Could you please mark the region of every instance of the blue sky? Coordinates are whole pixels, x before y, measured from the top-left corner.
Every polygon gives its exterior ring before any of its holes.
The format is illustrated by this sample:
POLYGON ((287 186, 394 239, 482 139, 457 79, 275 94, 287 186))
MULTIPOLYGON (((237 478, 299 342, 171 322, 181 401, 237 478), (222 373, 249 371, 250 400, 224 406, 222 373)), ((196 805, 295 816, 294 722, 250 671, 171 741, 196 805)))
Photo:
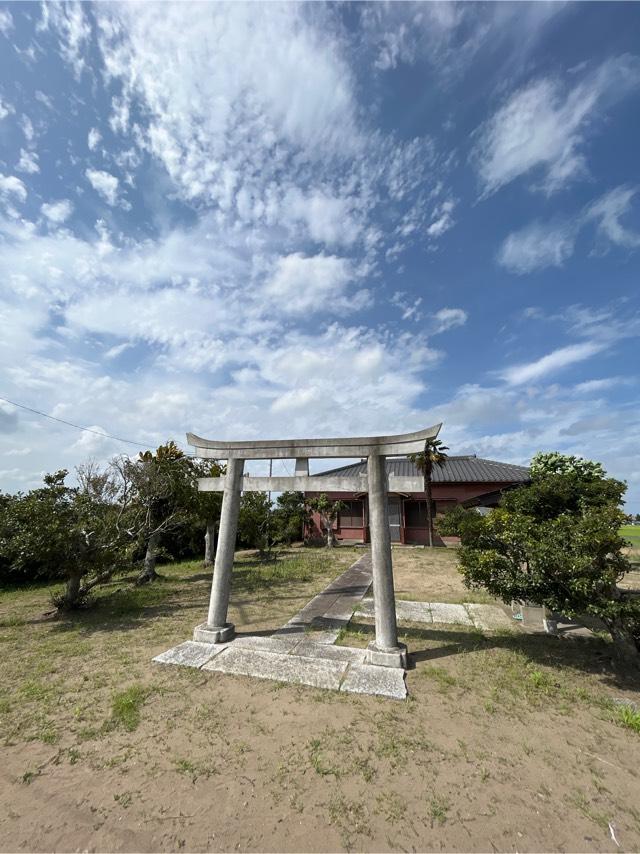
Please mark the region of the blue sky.
MULTIPOLYGON (((20 4, 0 5, 0 395, 62 418, 154 446, 170 436, 183 443, 187 429, 209 437, 237 438, 404 432, 444 420, 442 437, 453 451, 524 464, 539 449, 565 451, 603 460, 611 474, 629 481, 629 509, 640 512, 640 449, 638 264, 640 257, 640 9, 635 3, 289 5, 20 4)), ((46 471, 133 450, 113 440, 71 430, 0 402, 0 489, 30 489, 46 471)))

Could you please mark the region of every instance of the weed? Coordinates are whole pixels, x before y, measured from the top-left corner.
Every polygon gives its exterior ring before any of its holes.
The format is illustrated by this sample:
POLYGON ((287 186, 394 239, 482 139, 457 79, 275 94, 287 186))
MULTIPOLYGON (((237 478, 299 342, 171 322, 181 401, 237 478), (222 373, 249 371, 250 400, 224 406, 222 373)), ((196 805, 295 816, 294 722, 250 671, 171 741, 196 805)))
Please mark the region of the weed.
POLYGON ((177 771, 190 777, 192 782, 195 783, 200 776, 208 777, 218 772, 215 766, 208 767, 204 765, 185 758, 181 758, 174 761, 177 771))
POLYGON ((579 810, 580 812, 607 832, 609 823, 607 816, 594 810, 585 794, 578 790, 571 795, 566 797, 566 800, 579 810))
POLYGON ((360 835, 371 836, 371 832, 366 822, 367 817, 365 808, 362 802, 351 801, 340 794, 332 796, 328 806, 329 821, 339 831, 343 845, 349 852, 353 847, 354 836, 360 835))
POLYGON ((21 780, 22 779, 23 784, 28 785, 40 774, 40 770, 31 771, 33 770, 28 770, 23 773, 21 780))
POLYGON ((431 820, 431 827, 433 827, 436 822, 441 825, 445 823, 447 819, 447 814, 449 810, 450 806, 449 802, 445 799, 435 796, 430 801, 429 813, 431 820))
POLYGON ((127 791, 118 794, 114 794, 114 800, 121 806, 126 809, 131 805, 133 798, 133 793, 127 791))
POLYGON ((640 735, 640 710, 637 710, 631 706, 625 704, 616 706, 615 717, 617 723, 621 726, 630 729, 640 735))
POLYGON ((445 694, 450 688, 458 684, 458 680, 453 676, 444 668, 432 665, 421 669, 421 675, 431 678, 437 683, 439 689, 445 694))
POLYGON ((134 731, 138 726, 140 722, 140 710, 149 693, 149 690, 139 685, 133 685, 125 690, 114 695, 112 702, 112 713, 110 721, 110 728, 114 726, 121 726, 125 729, 130 732, 134 731))
POLYGON ((378 805, 376 812, 383 815, 386 820, 392 823, 398 822, 404 819, 407 810, 407 806, 404 800, 396 792, 389 792, 377 796, 376 801, 378 805))
POLYGON ((324 776, 334 775, 337 779, 341 774, 340 770, 334 766, 326 764, 322 755, 322 741, 319 739, 313 739, 310 743, 310 760, 313 767, 317 774, 324 776))

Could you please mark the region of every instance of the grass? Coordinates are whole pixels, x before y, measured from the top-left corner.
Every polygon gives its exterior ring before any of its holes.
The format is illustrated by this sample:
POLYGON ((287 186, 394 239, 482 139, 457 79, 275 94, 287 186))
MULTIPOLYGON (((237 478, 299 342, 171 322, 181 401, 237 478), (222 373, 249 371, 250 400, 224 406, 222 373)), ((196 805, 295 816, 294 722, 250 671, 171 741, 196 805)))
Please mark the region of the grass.
POLYGON ((140 723, 141 715, 141 708, 149 694, 149 690, 140 685, 133 685, 123 691, 117 693, 113 696, 109 726, 120 726, 129 732, 135 731, 140 723))
POLYGON ((636 733, 640 734, 640 711, 637 710, 627 705, 618 705, 616 709, 615 717, 617 721, 621 726, 629 729, 636 733))
POLYGON ((621 526, 620 535, 630 542, 633 549, 640 549, 640 526, 630 525, 621 526))

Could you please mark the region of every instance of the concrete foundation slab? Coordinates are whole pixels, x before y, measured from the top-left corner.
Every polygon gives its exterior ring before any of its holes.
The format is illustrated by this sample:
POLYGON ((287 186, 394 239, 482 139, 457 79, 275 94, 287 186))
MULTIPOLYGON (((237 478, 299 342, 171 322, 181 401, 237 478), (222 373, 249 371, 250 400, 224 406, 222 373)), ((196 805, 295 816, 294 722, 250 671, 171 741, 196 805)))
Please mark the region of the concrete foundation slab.
POLYGON ((341 691, 353 693, 374 695, 397 699, 406 699, 407 691, 405 683, 405 671, 401 668, 380 667, 369 664, 351 664, 340 687, 341 691))
POLYGON ((204 666, 203 670, 233 674, 313 686, 314 687, 338 690, 347 662, 320 660, 300 656, 229 647, 220 655, 215 657, 204 666))
POLYGON ((473 625, 471 618, 465 609, 463 605, 444 603, 429 603, 433 622, 436 623, 442 623, 459 624, 471 626, 473 625))
POLYGON ((406 669, 408 663, 407 658, 407 646, 399 643, 397 647, 393 648, 379 648, 374 641, 368 645, 366 652, 366 662, 371 665, 394 668, 401 668, 406 669))
POLYGON ((396 608, 398 619, 405 621, 414 622, 429 623, 433 622, 433 614, 431 608, 431 603, 408 601, 397 601, 396 608))
POLYGON ((356 648, 337 646, 324 643, 318 643, 311 640, 305 639, 296 646, 291 652, 292 655, 309 657, 314 658, 355 663, 364 663, 365 659, 365 650, 356 648))
POLYGON ((212 644, 225 643, 233 639, 235 632, 235 628, 233 624, 228 623, 220 627, 214 627, 204 623, 197 626, 194 630, 193 641, 212 644))
POLYGON ((515 623, 513 619, 508 617, 498 606, 470 603, 466 603, 465 606, 474 624, 479 628, 484 630, 507 629, 515 629, 515 623))
POLYGON ((252 636, 245 636, 234 639, 230 645, 234 649, 240 648, 254 650, 261 650, 276 653, 288 654, 304 640, 304 635, 298 634, 290 634, 292 635, 252 636))
POLYGON ((157 663, 172 664, 200 668, 207 662, 216 655, 226 649, 226 645, 221 644, 215 646, 209 643, 200 643, 192 641, 187 641, 167 651, 160 654, 152 660, 157 663))

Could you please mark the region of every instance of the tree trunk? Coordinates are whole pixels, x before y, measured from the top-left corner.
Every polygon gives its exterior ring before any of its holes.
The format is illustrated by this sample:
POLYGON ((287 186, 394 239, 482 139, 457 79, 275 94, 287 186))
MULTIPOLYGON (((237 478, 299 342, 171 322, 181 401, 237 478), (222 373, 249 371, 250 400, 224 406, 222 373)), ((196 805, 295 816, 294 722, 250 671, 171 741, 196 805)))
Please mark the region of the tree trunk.
POLYGON ((424 483, 425 487, 427 511, 428 543, 429 547, 433 549, 433 541, 434 537, 433 524, 432 492, 431 476, 430 472, 425 471, 424 483))
POLYGON ((158 577, 155 569, 157 550, 160 539, 160 533, 155 531, 149 538, 142 571, 138 577, 137 584, 144 584, 154 580, 158 577))
POLYGON ((640 650, 634 637, 629 629, 621 619, 614 619, 609 621, 607 626, 612 637, 616 656, 622 664, 633 663, 640 667, 640 650))
POLYGON ((215 558, 215 545, 216 523, 215 521, 209 521, 206 526, 205 541, 205 554, 204 563, 205 567, 213 565, 215 558))
POLYGON ((331 519, 325 517, 324 521, 326 529, 327 543, 327 548, 334 548, 334 537, 332 525, 333 523, 331 519))
POLYGON ((72 609, 79 603, 82 574, 83 573, 79 572, 70 575, 67 580, 64 595, 59 606, 63 609, 72 609))

